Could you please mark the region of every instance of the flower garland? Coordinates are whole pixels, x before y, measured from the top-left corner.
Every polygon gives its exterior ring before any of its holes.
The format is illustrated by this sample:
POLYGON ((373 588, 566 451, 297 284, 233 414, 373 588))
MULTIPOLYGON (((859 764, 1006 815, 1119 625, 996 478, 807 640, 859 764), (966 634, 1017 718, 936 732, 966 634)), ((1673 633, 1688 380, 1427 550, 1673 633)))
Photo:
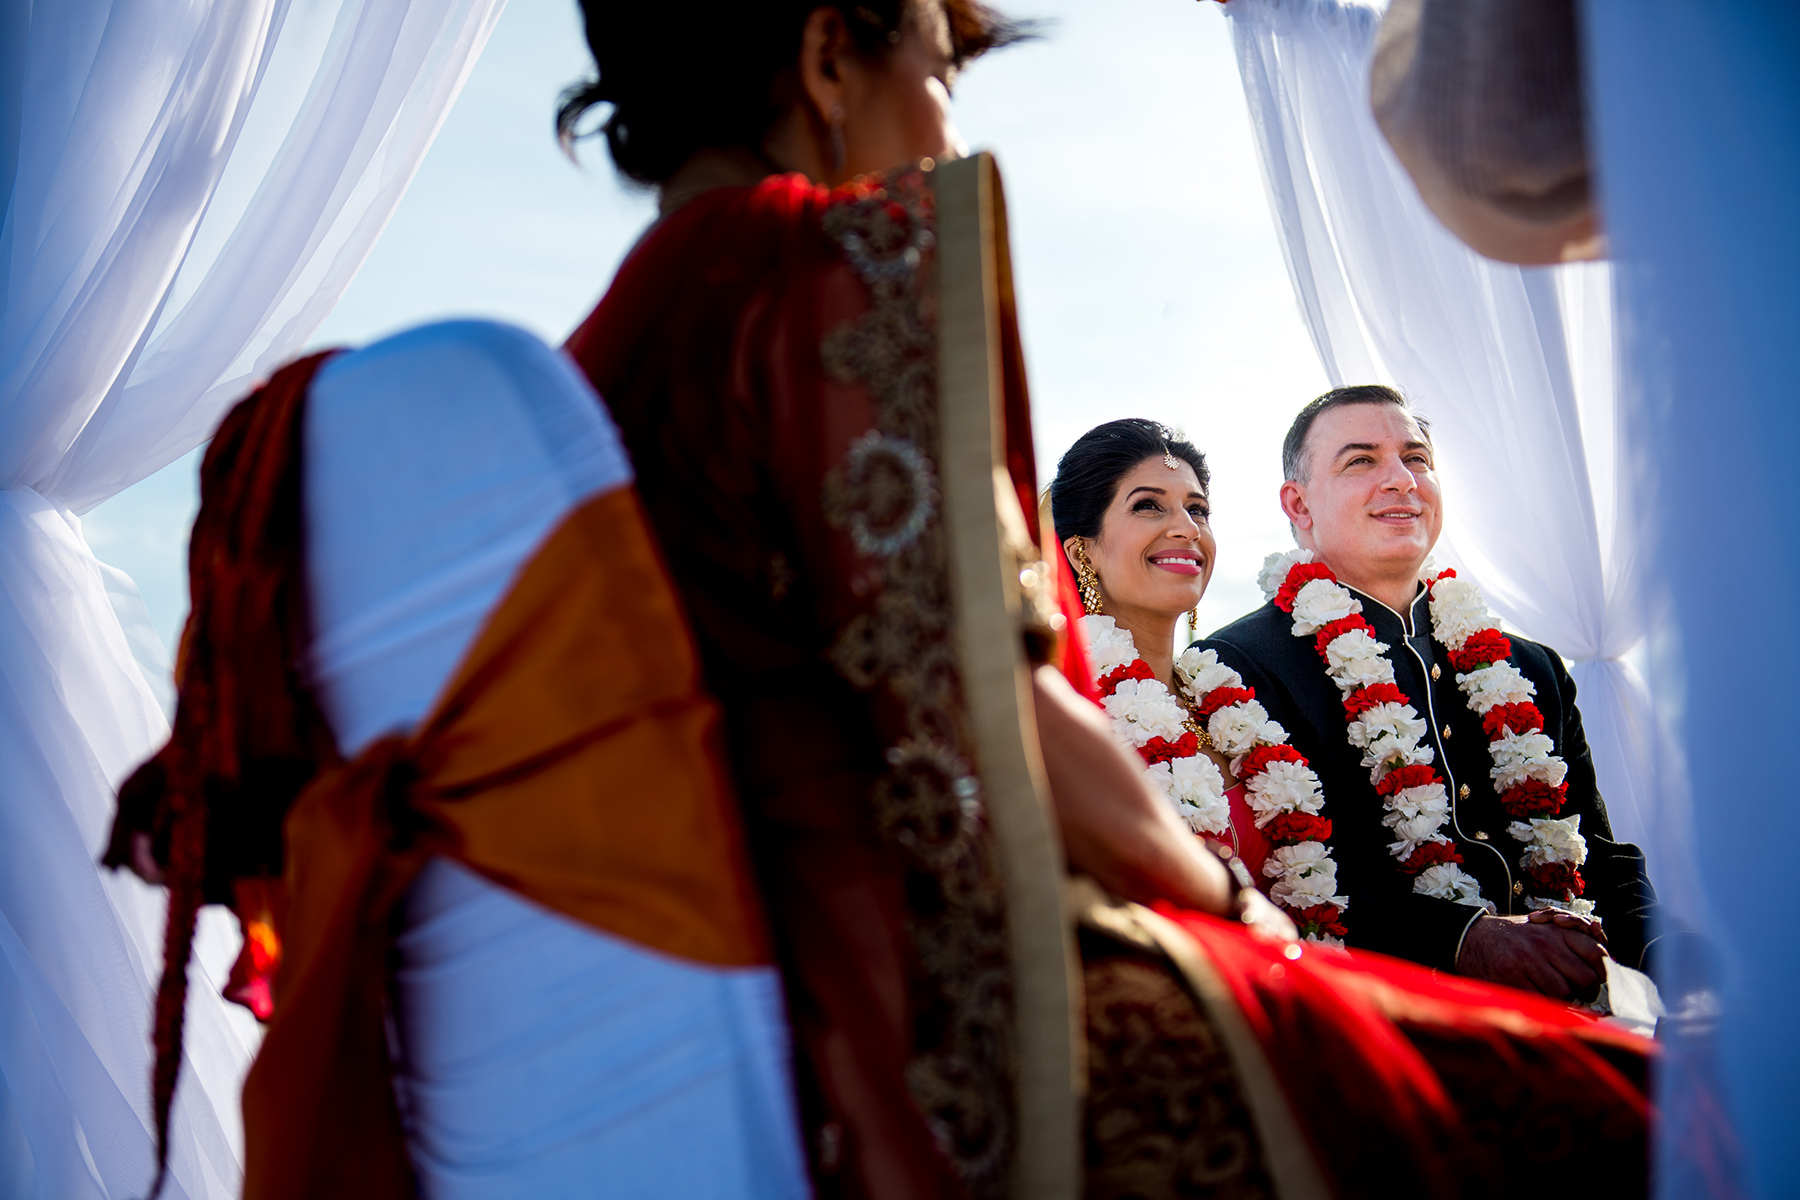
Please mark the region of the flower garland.
POLYGON ((1245 801, 1273 847, 1261 871, 1271 881, 1270 898, 1290 914, 1303 937, 1316 943, 1341 946, 1346 931, 1340 919, 1349 901, 1336 893, 1336 866, 1328 847, 1332 822, 1320 815, 1325 801, 1318 778, 1235 671, 1219 662, 1215 651, 1188 649, 1175 666, 1181 697, 1164 686, 1138 652, 1130 632, 1105 615, 1091 615, 1082 619, 1098 689, 1116 731, 1146 759, 1148 776, 1195 833, 1220 838, 1230 835, 1230 810, 1223 775, 1202 750, 1201 736, 1230 758, 1233 772, 1245 786, 1245 801))
MULTIPOLYGON (((1377 641, 1357 599, 1309 551, 1299 550, 1268 558, 1258 581, 1274 604, 1294 617, 1293 636, 1313 638, 1328 674, 1343 695, 1349 742, 1361 751, 1385 810, 1382 822, 1397 838, 1388 848, 1402 871, 1414 875, 1414 892, 1491 909, 1443 827, 1451 815, 1448 791, 1433 765, 1434 751, 1422 742, 1428 726, 1397 685, 1388 645, 1377 641)), ((1577 817, 1556 819, 1566 797, 1566 765, 1543 730, 1543 714, 1530 702, 1536 687, 1508 661, 1512 646, 1489 613, 1479 588, 1448 570, 1435 574, 1428 565, 1425 576, 1434 636, 1449 650, 1458 685, 1489 736, 1490 774, 1504 810, 1515 819, 1507 832, 1526 847, 1518 863, 1531 890, 1527 905, 1592 913, 1593 903, 1577 899, 1585 888, 1578 869, 1587 856, 1577 817)))

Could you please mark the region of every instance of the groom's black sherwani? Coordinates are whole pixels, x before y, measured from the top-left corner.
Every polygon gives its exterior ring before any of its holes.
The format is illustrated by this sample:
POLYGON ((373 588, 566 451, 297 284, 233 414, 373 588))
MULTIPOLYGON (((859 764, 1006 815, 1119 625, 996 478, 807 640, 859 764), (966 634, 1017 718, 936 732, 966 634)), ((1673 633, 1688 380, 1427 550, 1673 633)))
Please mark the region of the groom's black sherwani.
MULTIPOLYGON (((1348 897, 1348 944, 1452 970, 1461 939, 1478 909, 1412 893, 1412 877, 1400 872, 1388 850, 1394 835, 1381 824, 1384 806, 1348 737, 1340 691, 1327 675, 1313 637, 1295 638, 1292 617, 1269 603, 1194 645, 1216 650, 1222 662, 1238 671, 1316 770, 1323 787, 1341 893, 1348 897)), ((1456 682, 1446 648, 1432 639, 1424 590, 1414 600, 1410 622, 1419 635, 1408 637, 1400 614, 1361 592, 1356 593, 1379 640, 1389 646, 1398 684, 1428 724, 1437 766, 1451 794, 1452 818, 1443 831, 1455 840, 1467 870, 1502 914, 1524 912, 1518 864, 1524 846, 1505 831, 1510 823, 1491 784, 1488 739, 1456 682)), ((1641 966, 1648 933, 1645 922, 1655 898, 1637 847, 1614 841, 1575 701, 1575 687, 1557 654, 1545 646, 1514 636, 1512 662, 1536 688, 1535 702, 1567 770, 1568 796, 1560 817, 1578 816, 1589 854, 1581 872, 1607 932, 1611 954, 1626 966, 1641 966)))

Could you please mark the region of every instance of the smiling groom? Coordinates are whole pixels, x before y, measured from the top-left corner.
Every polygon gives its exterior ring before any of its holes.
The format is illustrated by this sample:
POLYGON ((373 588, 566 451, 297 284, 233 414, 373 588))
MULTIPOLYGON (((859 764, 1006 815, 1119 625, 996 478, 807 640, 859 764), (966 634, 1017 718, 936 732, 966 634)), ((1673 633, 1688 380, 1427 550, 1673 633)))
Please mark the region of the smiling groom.
POLYGON ((1554 649, 1502 633, 1476 586, 1427 565, 1443 524, 1443 504, 1428 428, 1391 387, 1363 385, 1333 389, 1301 410, 1284 441, 1281 502, 1300 549, 1270 559, 1262 578, 1267 604, 1195 645, 1239 672, 1318 774, 1339 901, 1348 944, 1560 998, 1589 998, 1598 990, 1606 954, 1631 967, 1645 967, 1648 913, 1656 901, 1638 848, 1614 841, 1568 674, 1554 649))

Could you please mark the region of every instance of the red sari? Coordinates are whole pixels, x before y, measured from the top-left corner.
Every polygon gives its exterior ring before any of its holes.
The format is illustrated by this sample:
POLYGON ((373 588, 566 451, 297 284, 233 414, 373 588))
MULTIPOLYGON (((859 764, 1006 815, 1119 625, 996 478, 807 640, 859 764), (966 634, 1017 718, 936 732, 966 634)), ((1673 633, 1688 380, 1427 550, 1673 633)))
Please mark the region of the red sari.
MULTIPOLYGON (((1004 904, 979 817, 956 811, 960 686, 941 615, 954 603, 934 551, 930 432, 936 370, 930 194, 913 171, 828 192, 795 175, 702 194, 648 231, 568 348, 604 398, 635 458, 639 488, 696 631, 708 686, 722 703, 733 770, 785 981, 814 1180, 824 1195, 910 1197, 1006 1194, 1013 1100, 1004 904)), ((1554 1004, 1382 960, 1308 950, 1296 960, 1227 923, 1193 913, 1097 912, 1082 928, 1090 1068, 1085 1144, 1089 1195, 1478 1195, 1523 1187, 1548 1195, 1642 1192, 1646 1168, 1645 1044, 1554 1004)), ((1027 514, 1036 510, 1022 365, 1010 325, 1002 338, 1009 468, 1027 514)))

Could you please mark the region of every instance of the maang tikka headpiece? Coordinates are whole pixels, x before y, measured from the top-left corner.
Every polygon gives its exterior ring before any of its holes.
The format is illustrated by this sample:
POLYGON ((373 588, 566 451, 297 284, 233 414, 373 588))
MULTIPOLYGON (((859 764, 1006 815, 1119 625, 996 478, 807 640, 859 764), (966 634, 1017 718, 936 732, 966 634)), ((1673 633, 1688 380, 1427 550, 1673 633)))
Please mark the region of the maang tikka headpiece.
POLYGON ((1169 447, 1165 444, 1164 454, 1162 460, 1164 465, 1171 470, 1179 470, 1180 466, 1180 462, 1174 457, 1169 447))

